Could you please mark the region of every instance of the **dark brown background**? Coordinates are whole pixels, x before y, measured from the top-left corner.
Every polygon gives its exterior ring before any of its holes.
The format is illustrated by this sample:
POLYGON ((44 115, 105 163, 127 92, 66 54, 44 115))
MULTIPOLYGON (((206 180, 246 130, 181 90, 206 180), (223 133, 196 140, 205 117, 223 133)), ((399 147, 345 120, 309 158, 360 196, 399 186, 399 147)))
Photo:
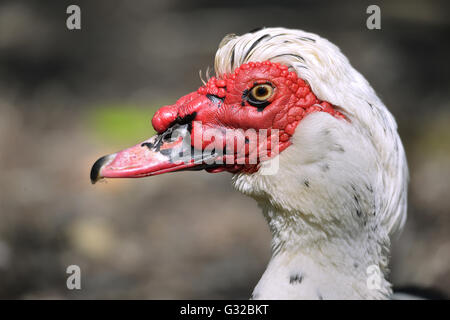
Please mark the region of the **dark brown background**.
POLYGON ((338 45, 357 69, 363 73, 396 117, 408 157, 411 175, 408 222, 402 235, 395 243, 392 262, 392 280, 396 286, 409 284, 437 288, 450 295, 450 171, 449 26, 447 1, 347 1, 331 2, 305 1, 175 1, 0 1, 0 298, 248 298, 270 257, 268 229, 255 203, 231 189, 229 174, 183 173, 138 180, 113 181, 91 186, 88 177, 91 164, 101 155, 115 151, 152 134, 149 120, 157 107, 197 88, 200 84, 198 70, 211 66, 218 43, 226 33, 244 33, 259 26, 280 26, 302 29, 320 34, 338 45), (73 3, 80 5, 82 12, 82 31, 66 30, 66 6, 73 3), (82 291, 67 291, 65 268, 75 263, 82 268, 82 291), (366 28, 366 8, 370 3, 381 6, 382 30, 371 31, 366 28), (103 130, 109 109, 136 115, 122 120, 129 127, 103 130), (120 139, 120 132, 136 125, 144 128, 144 134, 120 139))

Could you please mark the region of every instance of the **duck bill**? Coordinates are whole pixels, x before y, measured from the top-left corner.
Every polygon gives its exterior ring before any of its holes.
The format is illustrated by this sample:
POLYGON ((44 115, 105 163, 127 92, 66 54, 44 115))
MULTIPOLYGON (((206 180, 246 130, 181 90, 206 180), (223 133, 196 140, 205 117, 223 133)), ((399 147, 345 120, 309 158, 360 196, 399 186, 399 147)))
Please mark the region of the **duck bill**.
POLYGON ((213 154, 205 155, 191 147, 189 131, 187 125, 175 128, 171 128, 162 134, 156 135, 145 141, 132 147, 113 154, 102 157, 95 162, 91 170, 90 179, 93 184, 104 178, 137 178, 184 170, 200 170, 214 167, 214 164, 208 164, 204 162, 212 159, 216 156, 213 154))

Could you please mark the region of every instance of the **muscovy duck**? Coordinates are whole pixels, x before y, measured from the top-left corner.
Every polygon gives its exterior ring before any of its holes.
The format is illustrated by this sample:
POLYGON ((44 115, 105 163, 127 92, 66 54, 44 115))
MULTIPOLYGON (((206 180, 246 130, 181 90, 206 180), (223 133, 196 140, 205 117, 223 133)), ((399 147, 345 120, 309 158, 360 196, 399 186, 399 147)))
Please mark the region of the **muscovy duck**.
POLYGON ((393 292, 387 276, 391 236, 402 228, 406 218, 408 171, 404 149, 398 134, 395 120, 365 78, 351 66, 348 60, 334 44, 316 34, 282 28, 265 28, 242 36, 228 35, 221 42, 215 58, 215 74, 197 90, 181 98, 172 105, 162 107, 153 115, 152 124, 158 134, 144 142, 123 151, 100 158, 91 169, 91 179, 93 183, 102 178, 142 177, 183 170, 230 171, 235 188, 258 201, 272 233, 272 256, 267 268, 252 295, 253 299, 390 299, 393 292))

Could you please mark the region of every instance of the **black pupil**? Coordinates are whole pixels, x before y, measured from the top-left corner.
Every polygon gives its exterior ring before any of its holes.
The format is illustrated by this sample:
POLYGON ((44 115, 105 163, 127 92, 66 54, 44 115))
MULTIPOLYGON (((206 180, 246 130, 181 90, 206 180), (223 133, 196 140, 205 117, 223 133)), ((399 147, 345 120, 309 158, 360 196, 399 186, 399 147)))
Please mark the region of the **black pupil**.
POLYGON ((259 97, 263 97, 263 96, 267 95, 268 90, 267 89, 267 88, 263 86, 259 86, 261 87, 258 87, 256 91, 256 95, 259 97))

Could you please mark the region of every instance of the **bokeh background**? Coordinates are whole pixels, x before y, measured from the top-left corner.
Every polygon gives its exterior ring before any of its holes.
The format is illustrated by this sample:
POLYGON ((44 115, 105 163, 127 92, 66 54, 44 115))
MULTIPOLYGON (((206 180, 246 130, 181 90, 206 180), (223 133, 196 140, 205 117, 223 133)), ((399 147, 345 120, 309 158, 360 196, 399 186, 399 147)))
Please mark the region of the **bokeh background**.
POLYGON ((450 296, 450 88, 449 1, 248 1, 170 0, 148 1, 11 1, 0 1, 0 298, 66 298, 70 299, 89 298, 248 298, 270 258, 270 233, 254 201, 232 190, 229 174, 181 173, 144 179, 111 181, 92 186, 89 181, 89 168, 98 157, 136 143, 154 134, 149 120, 156 109, 195 89, 200 85, 199 70, 212 66, 215 51, 222 37, 229 33, 241 34, 260 26, 282 26, 302 29, 320 34, 338 45, 357 69, 365 75, 398 120, 400 133, 406 148, 410 169, 409 217, 404 232, 394 244, 391 279, 395 286, 413 285, 438 289, 450 296), (77 3, 82 9, 82 31, 69 31, 66 27, 66 7, 77 3), (69 291, 66 287, 66 266, 78 264, 82 271, 82 290, 69 291), (366 8, 370 3, 381 6, 382 30, 366 29, 366 8))

